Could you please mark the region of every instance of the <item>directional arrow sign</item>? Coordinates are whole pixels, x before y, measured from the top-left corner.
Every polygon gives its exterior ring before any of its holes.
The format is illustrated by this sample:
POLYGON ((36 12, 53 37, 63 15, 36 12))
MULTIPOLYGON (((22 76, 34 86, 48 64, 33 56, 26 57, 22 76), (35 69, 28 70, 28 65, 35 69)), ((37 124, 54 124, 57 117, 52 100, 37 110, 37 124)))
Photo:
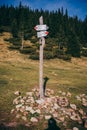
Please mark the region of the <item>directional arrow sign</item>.
POLYGON ((47 31, 40 31, 42 32, 37 32, 37 36, 38 38, 47 36, 49 32, 47 31))
POLYGON ((40 31, 46 31, 49 27, 48 26, 44 24, 45 25, 36 25, 34 28, 35 30, 40 31))

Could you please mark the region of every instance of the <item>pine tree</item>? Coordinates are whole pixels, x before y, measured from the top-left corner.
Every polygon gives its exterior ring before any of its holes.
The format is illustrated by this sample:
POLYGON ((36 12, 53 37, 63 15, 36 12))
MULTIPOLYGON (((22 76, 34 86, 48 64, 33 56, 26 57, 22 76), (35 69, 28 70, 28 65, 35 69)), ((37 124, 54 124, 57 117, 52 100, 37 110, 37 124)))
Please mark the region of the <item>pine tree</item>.
POLYGON ((76 33, 71 32, 71 34, 68 39, 67 49, 67 53, 72 55, 74 57, 80 57, 80 46, 79 41, 76 35, 74 34, 76 33))
POLYGON ((18 32, 17 21, 18 20, 14 19, 11 25, 11 32, 13 36, 14 37, 18 37, 18 32))
POLYGON ((44 23, 48 25, 46 26, 49 26, 49 34, 47 38, 51 40, 47 40, 52 42, 51 43, 51 44, 56 45, 58 45, 58 43, 62 43, 64 48, 68 49, 67 50, 67 53, 71 54, 73 56, 80 56, 80 45, 83 47, 87 47, 87 16, 84 20, 84 21, 79 20, 77 16, 73 17, 70 17, 68 14, 68 10, 66 9, 64 14, 64 10, 62 6, 62 8, 55 11, 50 11, 46 10, 44 11, 43 9, 39 10, 37 9, 33 10, 29 7, 25 6, 24 7, 20 1, 19 7, 18 5, 17 7, 11 6, 6 6, 4 5, 0 7, 0 28, 1 32, 4 31, 11 31, 11 32, 13 35, 13 37, 19 37, 19 34, 24 34, 24 36, 22 35, 20 35, 26 39, 32 39, 32 36, 36 36, 36 33, 34 29, 34 26, 38 24, 38 20, 41 15, 43 15, 44 19, 44 23), (75 33, 70 33, 73 32, 75 33), (56 40, 53 40, 54 39, 56 40))

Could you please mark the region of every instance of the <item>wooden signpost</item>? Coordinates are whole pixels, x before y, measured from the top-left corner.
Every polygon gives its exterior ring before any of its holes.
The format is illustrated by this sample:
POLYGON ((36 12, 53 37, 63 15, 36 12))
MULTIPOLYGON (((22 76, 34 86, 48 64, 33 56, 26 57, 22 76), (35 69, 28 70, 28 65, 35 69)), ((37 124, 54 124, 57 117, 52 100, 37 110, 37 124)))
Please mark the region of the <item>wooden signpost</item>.
POLYGON ((39 82, 40 92, 39 90, 40 94, 40 99, 44 98, 44 94, 43 85, 43 50, 45 43, 45 38, 44 37, 48 35, 48 31, 46 31, 48 28, 48 26, 44 24, 43 23, 43 18, 42 15, 39 19, 39 24, 41 25, 37 25, 33 28, 37 31, 37 36, 39 39, 40 48, 39 59, 40 60, 39 67, 40 65, 39 70, 39 82))

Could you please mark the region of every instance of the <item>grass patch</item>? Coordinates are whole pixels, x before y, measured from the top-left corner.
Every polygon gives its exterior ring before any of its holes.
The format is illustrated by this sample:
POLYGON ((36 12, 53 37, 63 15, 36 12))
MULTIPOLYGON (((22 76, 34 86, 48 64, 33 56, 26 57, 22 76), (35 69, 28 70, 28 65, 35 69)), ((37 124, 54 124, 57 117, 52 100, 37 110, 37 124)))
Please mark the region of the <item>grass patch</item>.
POLYGON ((8 81, 3 79, 0 79, 0 86, 7 85, 8 83, 8 81))

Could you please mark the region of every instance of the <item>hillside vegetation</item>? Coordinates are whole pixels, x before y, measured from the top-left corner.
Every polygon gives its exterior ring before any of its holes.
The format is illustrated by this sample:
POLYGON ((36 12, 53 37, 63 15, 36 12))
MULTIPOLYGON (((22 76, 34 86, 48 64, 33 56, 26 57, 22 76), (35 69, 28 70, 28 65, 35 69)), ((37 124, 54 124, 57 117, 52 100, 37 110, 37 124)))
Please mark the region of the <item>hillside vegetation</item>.
POLYGON ((11 6, 6 6, 4 5, 0 7, 0 32, 7 31, 12 33, 13 38, 10 38, 9 41, 13 43, 13 46, 10 47, 13 49, 17 49, 22 53, 30 54, 30 58, 36 60, 38 59, 38 47, 39 49, 38 41, 34 27, 39 24, 39 18, 42 14, 44 20, 44 24, 48 24, 47 25, 49 28, 49 34, 46 38, 46 44, 44 50, 44 59, 51 59, 58 58, 66 60, 70 60, 71 58, 71 56, 76 57, 86 56, 87 58, 87 16, 83 21, 77 18, 79 17, 77 16, 70 17, 68 14, 68 9, 64 10, 62 6, 62 8, 55 11, 41 10, 36 9, 34 10, 29 7, 25 6, 24 7, 20 1, 19 7, 18 5, 17 7, 11 6), (22 44, 22 39, 27 40, 29 40, 34 45, 28 47, 21 50, 20 51, 21 42, 22 44))

